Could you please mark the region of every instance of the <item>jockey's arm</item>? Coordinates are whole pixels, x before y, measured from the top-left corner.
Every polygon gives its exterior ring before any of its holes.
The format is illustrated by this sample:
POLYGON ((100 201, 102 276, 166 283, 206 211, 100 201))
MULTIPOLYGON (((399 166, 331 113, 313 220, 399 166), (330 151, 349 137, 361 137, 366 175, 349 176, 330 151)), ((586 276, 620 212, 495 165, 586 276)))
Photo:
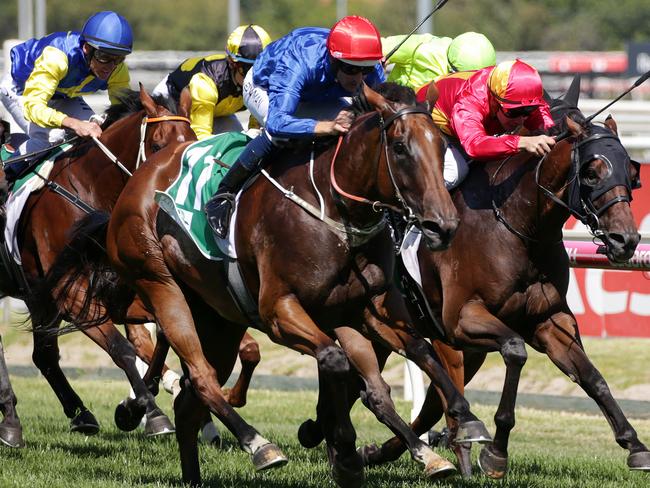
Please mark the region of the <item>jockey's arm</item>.
POLYGON ((102 131, 98 125, 93 122, 82 121, 67 115, 48 106, 48 103, 54 94, 61 80, 66 76, 68 69, 68 58, 62 51, 48 45, 34 64, 34 69, 25 83, 25 88, 23 94, 24 112, 26 120, 45 128, 59 128, 63 127, 72 129, 76 134, 83 137, 88 136, 100 137, 102 131))
POLYGON ((191 79, 188 86, 192 102, 190 114, 191 127, 200 141, 212 135, 214 120, 214 110, 219 96, 217 87, 213 80, 203 73, 195 73, 191 79))
POLYGON ((488 135, 484 124, 484 118, 488 115, 483 113, 480 104, 473 104, 467 98, 456 104, 452 110, 451 119, 451 124, 463 148, 470 158, 480 160, 494 159, 513 155, 519 152, 519 135, 504 134, 497 136, 488 135))
POLYGON ((315 119, 299 118, 293 116, 300 102, 301 93, 305 83, 304 74, 284 65, 282 70, 278 70, 269 78, 269 105, 266 129, 271 136, 281 138, 304 138, 313 137, 317 123, 315 119))
POLYGON ((63 122, 67 118, 66 114, 49 107, 48 103, 54 94, 60 82, 66 75, 68 71, 68 60, 66 54, 55 48, 48 45, 36 60, 32 71, 25 83, 23 94, 24 115, 28 121, 45 128, 59 128, 64 126, 63 122))
MULTIPOLYGON (((402 65, 412 63, 415 52, 422 43, 430 41, 433 37, 431 34, 414 34, 407 39, 395 52, 388 61, 388 64, 394 63, 402 65)), ((382 49, 384 56, 389 53, 392 49, 405 39, 407 35, 396 35, 382 38, 382 49)))

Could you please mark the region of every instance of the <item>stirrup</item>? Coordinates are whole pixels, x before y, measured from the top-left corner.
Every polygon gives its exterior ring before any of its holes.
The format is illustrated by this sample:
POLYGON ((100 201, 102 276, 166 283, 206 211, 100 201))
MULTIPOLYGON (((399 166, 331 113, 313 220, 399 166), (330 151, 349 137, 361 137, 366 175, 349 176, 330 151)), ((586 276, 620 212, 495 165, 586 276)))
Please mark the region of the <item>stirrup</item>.
POLYGON ((210 227, 218 238, 223 239, 227 238, 231 214, 236 202, 236 195, 229 192, 224 192, 216 195, 207 202, 205 206, 205 210, 210 227))

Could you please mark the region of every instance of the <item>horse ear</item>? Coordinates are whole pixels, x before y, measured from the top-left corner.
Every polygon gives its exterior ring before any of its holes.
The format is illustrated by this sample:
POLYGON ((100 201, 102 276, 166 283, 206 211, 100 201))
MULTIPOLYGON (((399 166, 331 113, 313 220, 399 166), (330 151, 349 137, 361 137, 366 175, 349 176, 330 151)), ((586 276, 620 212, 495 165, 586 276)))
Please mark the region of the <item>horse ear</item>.
POLYGON ((439 96, 439 91, 435 82, 433 80, 429 85, 427 89, 426 96, 426 100, 428 104, 430 110, 433 110, 439 96))
POLYGON ((181 92, 180 97, 179 107, 178 111, 179 115, 186 117, 190 117, 189 116, 191 110, 192 100, 191 95, 189 90, 186 86, 181 92))
POLYGON ((576 107, 578 106, 578 102, 580 93, 581 75, 575 75, 568 90, 561 98, 571 106, 576 107))
POLYGON ((579 136, 583 133, 583 129, 581 125, 573 120, 569 117, 565 115, 565 122, 568 129, 571 132, 572 136, 577 137, 579 136))
POLYGON ((154 117, 158 114, 156 109, 158 107, 154 101, 144 88, 143 84, 139 82, 140 92, 140 100, 145 111, 147 116, 154 117))
POLYGON ((379 111, 383 111, 388 109, 389 107, 388 101, 381 95, 373 90, 365 84, 363 86, 363 93, 366 99, 372 107, 379 111))
POLYGON ((618 135, 617 124, 611 114, 609 114, 606 119, 604 123, 605 126, 611 130, 614 134, 618 135))

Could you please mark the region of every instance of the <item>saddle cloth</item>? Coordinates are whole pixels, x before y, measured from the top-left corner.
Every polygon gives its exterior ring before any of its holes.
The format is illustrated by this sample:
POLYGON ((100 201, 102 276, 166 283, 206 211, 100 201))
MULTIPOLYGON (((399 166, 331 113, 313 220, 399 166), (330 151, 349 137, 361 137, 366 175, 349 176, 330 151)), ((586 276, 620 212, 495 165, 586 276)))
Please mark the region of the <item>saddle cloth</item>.
POLYGON ((57 158, 72 147, 72 144, 64 144, 55 149, 50 153, 45 156, 45 158, 35 169, 14 182, 13 188, 5 205, 6 209, 6 223, 4 231, 4 238, 10 253, 17 264, 22 265, 18 241, 18 237, 17 233, 18 223, 26 202, 31 193, 35 192, 43 188, 57 158))
POLYGON ((236 253, 234 245, 234 224, 236 220, 236 210, 231 217, 229 238, 224 240, 216 239, 208 223, 203 209, 206 202, 212 196, 231 165, 236 161, 250 139, 247 135, 241 132, 230 132, 209 137, 187 147, 182 155, 179 175, 166 191, 156 191, 155 198, 161 209, 167 213, 184 231, 193 242, 205 258, 212 260, 223 260, 225 256, 236 260, 236 253))

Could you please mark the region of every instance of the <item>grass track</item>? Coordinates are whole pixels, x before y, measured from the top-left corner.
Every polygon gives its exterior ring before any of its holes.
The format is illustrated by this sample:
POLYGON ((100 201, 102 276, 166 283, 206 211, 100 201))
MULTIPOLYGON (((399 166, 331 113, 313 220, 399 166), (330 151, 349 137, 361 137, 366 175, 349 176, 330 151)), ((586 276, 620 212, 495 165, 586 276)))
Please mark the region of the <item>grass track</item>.
MULTIPOLYGON (((28 447, 20 451, 0 447, 0 487, 42 487, 46 488, 152 486, 161 487, 180 486, 180 469, 175 438, 146 439, 141 433, 121 433, 112 422, 113 408, 126 394, 125 382, 76 380, 74 386, 99 419, 103 429, 99 435, 88 438, 67 432, 67 422, 55 397, 43 378, 12 378, 20 402, 18 406, 28 447)), ((594 487, 650 487, 650 474, 629 472, 625 467, 626 452, 616 445, 604 417, 520 409, 517 413, 517 426, 511 436, 511 472, 503 482, 493 482, 479 475, 467 481, 456 477, 435 485, 424 478, 421 468, 406 456, 388 466, 367 470, 367 487, 401 487, 418 488, 428 486, 473 487, 594 487)), ((226 449, 219 451, 206 446, 201 448, 201 465, 205 486, 288 488, 331 486, 324 449, 305 450, 299 446, 295 433, 300 422, 313 414, 316 400, 315 392, 284 392, 257 390, 251 392, 248 406, 242 409, 242 415, 266 437, 278 443, 290 460, 288 465, 278 470, 255 474, 248 455, 239 450, 230 434, 224 433, 226 449)), ((353 409, 353 421, 357 427, 358 443, 377 442, 387 439, 388 431, 366 410, 358 405, 353 409)), ((475 405, 473 410, 493 429, 491 420, 495 408, 475 405)), ((650 439, 650 420, 634 420, 633 424, 643 439, 650 439)), ((404 402, 397 401, 398 410, 406 417, 409 406, 404 402)), ((161 406, 169 413, 169 397, 162 396, 161 406)))

